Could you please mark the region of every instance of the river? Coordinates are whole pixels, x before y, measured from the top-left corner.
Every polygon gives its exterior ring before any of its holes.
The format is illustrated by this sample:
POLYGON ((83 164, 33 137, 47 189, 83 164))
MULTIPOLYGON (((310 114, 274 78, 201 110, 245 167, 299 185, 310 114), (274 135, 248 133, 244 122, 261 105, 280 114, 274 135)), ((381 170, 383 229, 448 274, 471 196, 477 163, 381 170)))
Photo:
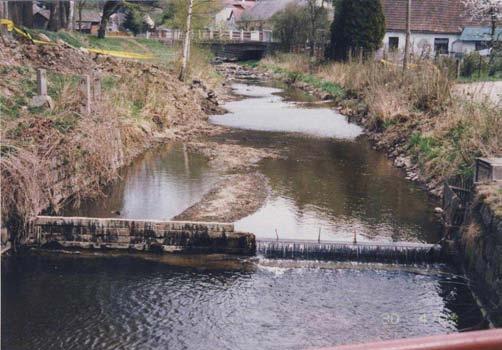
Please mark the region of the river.
MULTIPOLYGON (((480 326, 482 318, 463 277, 445 265, 422 266, 271 260, 261 258, 201 257, 173 257, 79 254, 62 255, 44 254, 13 257, 2 263, 2 349, 292 349, 451 332, 480 326)), ((271 192, 265 205, 255 213, 236 222, 236 229, 255 233, 259 238, 317 239, 320 231, 323 240, 352 240, 354 233, 362 241, 398 241, 437 242, 440 228, 431 210, 432 205, 424 192, 403 177, 385 156, 373 150, 359 127, 351 123, 327 104, 319 104, 300 92, 282 87, 235 84, 234 89, 241 99, 227 103, 228 114, 210 118, 213 123, 233 127, 232 131, 212 139, 218 142, 229 142, 256 147, 282 148, 286 158, 263 160, 257 168, 269 181, 271 192)), ((78 209, 66 208, 67 215, 156 219, 169 219, 198 201, 223 175, 199 155, 188 152, 182 144, 169 144, 146 153, 122 172, 122 179, 108 189, 106 198, 84 202, 78 209)))

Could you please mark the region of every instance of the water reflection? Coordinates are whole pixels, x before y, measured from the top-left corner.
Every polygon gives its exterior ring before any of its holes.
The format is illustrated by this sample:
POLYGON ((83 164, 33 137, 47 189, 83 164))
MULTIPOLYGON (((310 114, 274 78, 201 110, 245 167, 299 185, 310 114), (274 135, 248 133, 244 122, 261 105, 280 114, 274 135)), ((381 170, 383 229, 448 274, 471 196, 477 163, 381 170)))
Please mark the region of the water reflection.
POLYGON ((219 139, 223 142, 231 141, 256 147, 276 147, 287 150, 287 159, 262 161, 260 169, 269 179, 273 192, 267 204, 255 213, 237 222, 236 227, 241 230, 253 232, 259 237, 275 238, 277 232, 280 238, 305 239, 317 239, 320 231, 323 239, 352 240, 355 233, 358 240, 401 241, 399 240, 434 242, 438 241, 440 226, 431 212, 427 196, 414 185, 405 180, 401 174, 384 155, 371 149, 367 140, 360 135, 361 129, 330 109, 317 107, 305 108, 286 101, 291 94, 276 88, 235 84, 234 88, 237 94, 250 97, 228 103, 229 114, 212 117, 213 122, 246 130, 232 132, 219 139))
POLYGON ((249 98, 227 103, 225 107, 230 113, 224 115, 212 116, 210 119, 213 123, 230 127, 252 130, 275 131, 306 134, 319 137, 335 137, 339 139, 353 139, 362 133, 360 126, 347 123, 347 118, 328 108, 306 108, 298 106, 291 102, 286 102, 283 97, 278 95, 282 90, 268 87, 233 84, 235 92, 249 98))
POLYGON ((207 161, 200 155, 189 153, 182 144, 168 144, 147 152, 123 171, 122 179, 113 184, 106 192, 106 197, 84 202, 80 208, 67 208, 62 214, 69 216, 110 217, 119 217, 135 219, 149 219, 168 220, 199 200, 205 192, 209 190, 218 179, 219 174, 208 166, 207 161))

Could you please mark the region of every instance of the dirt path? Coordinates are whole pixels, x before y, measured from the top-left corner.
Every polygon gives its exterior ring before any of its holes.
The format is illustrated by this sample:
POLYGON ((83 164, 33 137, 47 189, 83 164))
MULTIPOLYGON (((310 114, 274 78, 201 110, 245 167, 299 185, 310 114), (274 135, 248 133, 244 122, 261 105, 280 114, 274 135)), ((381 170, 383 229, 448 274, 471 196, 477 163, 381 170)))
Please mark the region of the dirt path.
POLYGON ((502 81, 491 81, 489 82, 480 82, 460 84, 455 85, 454 90, 457 93, 465 96, 478 102, 482 102, 487 99, 498 105, 502 104, 502 81))
POLYGON ((264 175, 254 172, 255 173, 237 174, 230 175, 215 185, 213 189, 204 195, 200 201, 172 219, 176 220, 187 220, 217 222, 233 222, 242 218, 256 211, 264 204, 269 192, 269 186, 267 180, 264 175))

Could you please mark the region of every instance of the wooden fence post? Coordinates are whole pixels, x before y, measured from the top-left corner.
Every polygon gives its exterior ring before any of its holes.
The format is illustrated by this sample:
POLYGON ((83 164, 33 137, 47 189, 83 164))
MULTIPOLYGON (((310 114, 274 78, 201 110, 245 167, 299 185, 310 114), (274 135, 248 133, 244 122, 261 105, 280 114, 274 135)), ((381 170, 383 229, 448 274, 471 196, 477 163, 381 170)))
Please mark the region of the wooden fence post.
POLYGON ((84 110, 86 114, 90 114, 91 112, 91 101, 92 103, 91 96, 91 79, 89 75, 84 75, 83 77, 82 75, 81 86, 81 92, 82 90, 84 96, 85 110, 84 110))
POLYGON ((48 95, 47 90, 47 78, 45 69, 37 69, 37 95, 32 97, 30 104, 30 106, 35 107, 45 107, 54 108, 54 104, 52 98, 48 95))
POLYGON ((93 78, 93 98, 94 102, 97 102, 101 100, 101 74, 99 73, 94 73, 93 78))
POLYGON ((44 69, 37 69, 37 92, 39 96, 47 96, 47 83, 46 70, 44 69))

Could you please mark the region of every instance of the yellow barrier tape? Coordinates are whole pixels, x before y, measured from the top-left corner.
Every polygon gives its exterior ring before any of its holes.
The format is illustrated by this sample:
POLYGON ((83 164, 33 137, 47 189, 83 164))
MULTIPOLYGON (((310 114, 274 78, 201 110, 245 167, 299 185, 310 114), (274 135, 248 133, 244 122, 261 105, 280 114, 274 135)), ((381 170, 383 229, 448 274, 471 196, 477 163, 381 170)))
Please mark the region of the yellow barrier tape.
POLYGON ((6 26, 8 31, 12 31, 14 27, 14 22, 8 19, 0 19, 0 25, 4 25, 6 26))
MULTIPOLYGON (((383 65, 399 67, 399 65, 389 61, 382 59, 380 61, 383 65)), ((409 63, 408 68, 415 68, 418 66, 415 64, 410 64, 409 63)))
MULTIPOLYGON (((116 51, 99 49, 91 48, 82 48, 90 52, 106 55, 124 58, 143 59, 153 59, 155 56, 150 55, 131 52, 123 51, 116 51)), ((15 26, 13 21, 8 19, 0 19, 0 25, 5 25, 8 31, 15 31, 22 36, 30 40, 36 44, 45 44, 54 45, 54 42, 50 42, 33 39, 30 34, 15 26)))
POLYGON ((151 55, 137 53, 124 51, 115 51, 99 49, 89 48, 85 48, 87 51, 99 54, 109 55, 112 56, 126 58, 147 59, 152 59, 155 58, 151 55))

